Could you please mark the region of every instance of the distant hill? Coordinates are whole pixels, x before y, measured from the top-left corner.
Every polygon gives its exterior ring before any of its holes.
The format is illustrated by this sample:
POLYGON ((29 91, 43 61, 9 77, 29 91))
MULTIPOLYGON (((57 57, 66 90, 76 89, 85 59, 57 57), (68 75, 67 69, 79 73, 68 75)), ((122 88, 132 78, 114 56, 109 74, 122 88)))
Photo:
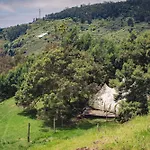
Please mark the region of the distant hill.
POLYGON ((60 12, 46 15, 43 19, 39 19, 32 23, 24 25, 18 25, 13 27, 1 29, 0 32, 0 40, 4 42, 0 42, 0 47, 3 51, 11 56, 17 55, 15 53, 19 53, 28 55, 33 53, 37 54, 44 50, 47 45, 54 47, 61 44, 62 36, 63 29, 64 31, 63 36, 67 36, 64 33, 66 32, 70 32, 71 29, 75 27, 78 29, 79 36, 86 33, 90 33, 93 38, 97 37, 110 39, 118 43, 121 39, 121 41, 128 37, 130 32, 133 30, 139 33, 150 29, 149 21, 150 21, 150 0, 128 0, 123 2, 106 2, 98 4, 88 5, 81 5, 80 7, 76 7, 68 8, 60 12), (43 34, 45 36, 38 37, 43 34))
POLYGON ((45 19, 58 19, 71 18, 75 20, 81 20, 82 22, 87 21, 88 21, 90 24, 92 19, 101 19, 121 17, 132 17, 136 20, 134 21, 142 22, 144 21, 149 22, 150 20, 150 1, 148 0, 128 0, 124 2, 115 2, 117 3, 111 2, 107 2, 98 4, 90 5, 81 5, 80 7, 76 7, 68 8, 58 13, 50 14, 45 16, 45 19))

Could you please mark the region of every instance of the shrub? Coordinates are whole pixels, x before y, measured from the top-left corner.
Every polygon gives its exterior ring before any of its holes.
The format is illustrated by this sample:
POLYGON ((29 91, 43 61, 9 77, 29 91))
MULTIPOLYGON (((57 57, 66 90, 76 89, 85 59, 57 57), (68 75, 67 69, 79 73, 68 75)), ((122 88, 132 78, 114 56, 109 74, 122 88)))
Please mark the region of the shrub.
POLYGON ((138 102, 129 102, 123 101, 120 103, 119 114, 117 120, 122 123, 123 123, 130 120, 131 119, 136 116, 140 114, 141 110, 140 107, 140 103, 138 102))

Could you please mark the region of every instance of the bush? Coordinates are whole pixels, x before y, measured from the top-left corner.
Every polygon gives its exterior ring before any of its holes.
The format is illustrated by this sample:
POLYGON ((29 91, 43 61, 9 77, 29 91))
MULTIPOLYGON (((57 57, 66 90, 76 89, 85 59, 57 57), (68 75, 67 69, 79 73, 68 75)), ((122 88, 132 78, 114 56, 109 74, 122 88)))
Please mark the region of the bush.
POLYGON ((138 102, 130 102, 122 101, 120 105, 118 118, 116 119, 120 122, 123 123, 130 120, 131 119, 136 116, 140 114, 141 110, 140 107, 140 103, 138 102))

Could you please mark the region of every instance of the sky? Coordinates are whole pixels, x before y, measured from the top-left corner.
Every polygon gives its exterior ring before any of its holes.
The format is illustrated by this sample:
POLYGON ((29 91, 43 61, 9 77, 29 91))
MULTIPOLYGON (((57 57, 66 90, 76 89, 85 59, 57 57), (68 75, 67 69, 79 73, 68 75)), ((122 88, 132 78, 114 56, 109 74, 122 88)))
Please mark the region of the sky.
MULTIPOLYGON (((47 14, 58 12, 68 7, 79 6, 82 4, 89 4, 100 3, 110 1, 110 0, 0 0, 0 28, 12 26, 19 24, 32 22, 33 20, 33 18, 38 18, 39 14, 39 8, 41 11, 41 17, 45 16, 47 14)), ((122 0, 111 0, 111 1, 115 2, 120 1, 124 1, 122 0)))

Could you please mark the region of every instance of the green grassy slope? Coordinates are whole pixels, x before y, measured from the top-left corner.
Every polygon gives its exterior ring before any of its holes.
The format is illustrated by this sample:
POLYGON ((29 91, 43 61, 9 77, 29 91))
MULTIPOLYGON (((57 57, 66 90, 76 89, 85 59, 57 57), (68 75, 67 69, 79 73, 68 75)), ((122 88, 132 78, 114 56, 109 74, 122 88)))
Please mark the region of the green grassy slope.
POLYGON ((38 137, 45 136, 45 132, 41 132, 42 128, 42 122, 38 120, 35 120, 21 114, 22 110, 23 109, 16 106, 13 98, 1 103, 0 104, 0 149, 10 150, 8 149, 15 150, 19 150, 24 147, 28 146, 27 141, 27 127, 28 123, 31 123, 31 139, 32 141, 36 139, 38 137))
POLYGON ((149 150, 150 148, 150 126, 149 119, 150 121, 150 116, 146 116, 142 117, 138 117, 131 121, 127 123, 120 125, 116 123, 110 122, 106 123, 102 123, 100 127, 100 130, 98 132, 96 126, 91 129, 85 131, 81 136, 72 138, 70 139, 61 139, 61 138, 56 140, 55 143, 51 142, 50 142, 45 145, 40 145, 32 147, 31 150, 75 150, 79 148, 87 147, 93 150, 94 148, 100 150, 149 150))
POLYGON ((66 20, 62 20, 50 21, 38 20, 37 22, 33 23, 30 25, 30 29, 28 29, 26 34, 21 36, 12 43, 16 43, 22 40, 23 44, 22 46, 15 49, 16 51, 27 52, 28 55, 33 53, 35 54, 40 52, 45 49, 45 48, 47 45, 51 45, 59 42, 60 41, 59 37, 57 40, 55 37, 56 34, 55 27, 59 28, 63 23, 68 25, 69 26, 73 27, 74 25, 74 23, 68 19, 66 20), (40 38, 38 36, 44 33, 46 33, 48 34, 40 38))
POLYGON ((9 150, 9 149, 14 150, 30 149, 31 150, 75 150, 78 148, 86 147, 102 149, 107 150, 129 150, 139 150, 143 149, 145 150, 149 150, 150 144, 150 116, 138 117, 127 123, 121 124, 111 121, 105 122, 105 119, 95 120, 83 120, 78 124, 74 125, 74 127, 59 129, 57 129, 56 133, 48 127, 44 127, 42 121, 31 118, 22 114, 22 108, 17 107, 13 98, 10 99, 0 104, 0 149, 9 150), (31 125, 31 142, 27 144, 27 126, 30 121, 31 125), (99 132, 97 127, 97 123, 99 123, 99 132))
MULTIPOLYGON (((61 40, 60 36, 62 32, 58 29, 63 25, 68 28, 70 29, 76 26, 78 30, 80 35, 87 33, 87 32, 91 34, 94 39, 94 37, 99 38, 104 38, 109 39, 117 43, 129 37, 129 30, 131 30, 131 27, 127 26, 127 22, 125 19, 122 24, 120 18, 116 18, 115 20, 103 20, 105 19, 97 20, 93 20, 91 24, 87 24, 87 23, 82 24, 79 22, 75 22, 70 19, 56 20, 52 21, 38 20, 37 22, 30 24, 30 28, 27 30, 26 34, 21 36, 13 42, 13 44, 17 43, 22 42, 22 46, 14 49, 17 51, 26 52, 28 55, 34 53, 38 53, 45 49, 46 45, 54 45, 55 43, 59 44, 61 40), (41 38, 37 37, 43 33, 49 33, 41 38), (58 38, 55 37, 57 34, 58 38), (57 32, 56 30, 57 27, 57 32)), ((142 33, 142 32, 150 29, 150 25, 147 23, 135 23, 133 28, 132 26, 132 28, 138 34, 142 33)))
MULTIPOLYGON (((150 116, 138 117, 132 121, 121 125, 117 123, 113 122, 105 122, 105 120, 85 120, 85 122, 82 122, 74 127, 70 128, 58 129, 55 134, 50 128, 43 126, 43 122, 41 120, 37 120, 24 115, 22 114, 23 109, 16 106, 13 98, 8 100, 0 103, 0 150, 2 149, 7 150, 11 149, 18 150, 24 149, 39 150, 44 150, 48 149, 55 150, 73 150, 79 147, 83 147, 87 146, 92 148, 93 147, 97 147, 100 149, 107 149, 105 150, 114 149, 133 149, 137 150, 146 149, 148 150, 150 146, 150 126, 149 119, 150 121, 150 116), (27 143, 27 126, 30 121, 31 125, 31 143, 27 143), (98 133, 96 126, 97 122, 101 123, 100 124, 100 130, 98 133)), ((54 25, 62 25, 62 20, 50 21, 43 21, 39 21, 31 25, 31 29, 29 29, 25 35, 19 37, 15 42, 18 40, 24 40, 24 45, 18 51, 27 51, 28 54, 33 53, 38 53, 48 44, 58 41, 54 40, 55 36, 54 25), (49 34, 41 38, 36 37, 45 32, 49 32, 49 34)), ((81 34, 88 32, 90 32, 93 37, 104 37, 112 40, 117 43, 117 40, 123 40, 129 36, 129 31, 130 27, 126 26, 121 27, 113 21, 110 22, 105 20, 94 20, 92 24, 86 24, 74 23, 70 20, 67 20, 63 23, 69 24, 71 29, 73 26, 77 26, 81 34)), ((135 24, 134 29, 139 34, 144 31, 150 29, 150 25, 143 23, 135 24)), ((4 45, 4 41, 0 41, 0 45, 4 45)))
POLYGON ((13 98, 10 99, 5 101, 1 103, 0 104, 0 150, 9 150, 9 149, 13 150, 17 150, 28 149, 33 147, 34 148, 41 145, 41 146, 49 144, 51 148, 57 149, 57 144, 60 145, 62 141, 67 141, 72 139, 77 138, 87 133, 87 131, 91 131, 95 130, 97 122, 102 122, 105 120, 96 121, 98 120, 90 121, 86 120, 81 122, 81 123, 72 127, 65 128, 61 129, 57 129, 57 130, 56 134, 50 127, 47 127, 43 125, 43 121, 35 119, 25 115, 23 115, 23 109, 16 106, 13 98), (29 144, 27 141, 27 128, 29 122, 31 125, 31 141, 29 144))

